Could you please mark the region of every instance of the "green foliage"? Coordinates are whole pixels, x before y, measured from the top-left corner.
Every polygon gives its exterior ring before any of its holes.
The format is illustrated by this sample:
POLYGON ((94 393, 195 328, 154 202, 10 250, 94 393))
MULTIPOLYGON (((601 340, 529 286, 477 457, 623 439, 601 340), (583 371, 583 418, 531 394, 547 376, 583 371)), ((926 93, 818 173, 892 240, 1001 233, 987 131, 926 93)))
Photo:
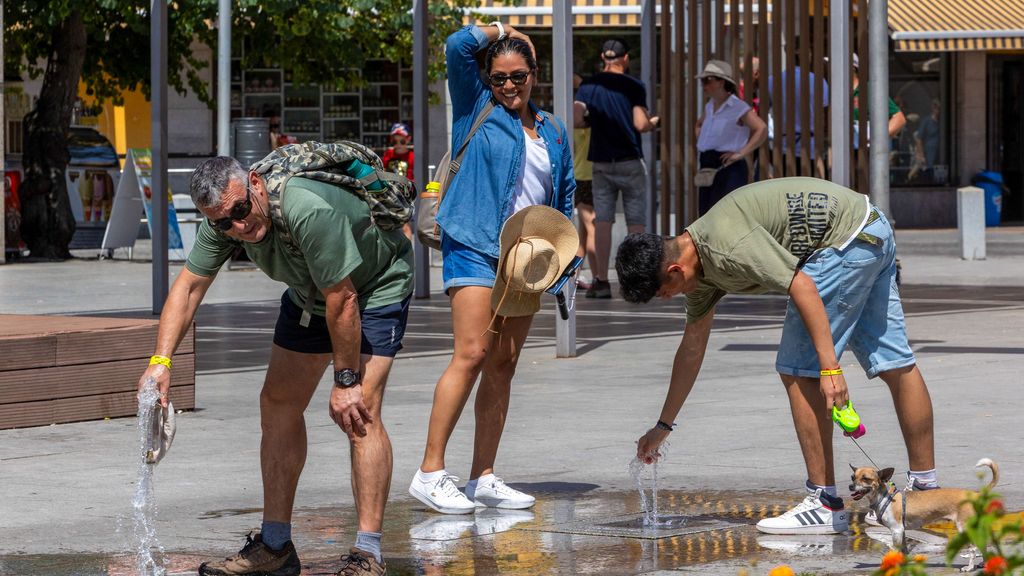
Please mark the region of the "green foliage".
MULTIPOLYGON (((353 86, 359 82, 353 71, 362 67, 366 60, 379 58, 410 63, 412 54, 412 0, 233 0, 233 46, 245 45, 243 68, 279 66, 292 72, 293 81, 353 86)), ((150 75, 150 2, 146 0, 6 0, 5 5, 5 69, 8 75, 39 77, 52 53, 52 34, 74 9, 83 13, 87 32, 87 53, 82 75, 88 94, 102 100, 118 100, 123 91, 141 88, 148 96, 150 75)), ((168 84, 180 93, 192 92, 203 101, 212 104, 212 86, 200 73, 213 64, 194 57, 194 41, 209 46, 216 55, 217 0, 176 0, 168 6, 168 84)), ((475 0, 449 0, 429 2, 430 79, 442 76, 445 62, 438 56, 447 36, 462 25, 462 7, 477 5, 475 0)))

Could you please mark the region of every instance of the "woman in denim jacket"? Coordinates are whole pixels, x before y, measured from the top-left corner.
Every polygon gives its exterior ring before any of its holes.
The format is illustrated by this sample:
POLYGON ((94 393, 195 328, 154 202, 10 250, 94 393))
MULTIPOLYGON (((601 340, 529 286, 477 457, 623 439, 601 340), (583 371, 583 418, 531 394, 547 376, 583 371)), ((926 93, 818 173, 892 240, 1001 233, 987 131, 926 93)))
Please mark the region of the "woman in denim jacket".
POLYGON ((575 184, 570 146, 564 123, 529 102, 538 69, 530 38, 509 26, 496 23, 485 27, 467 26, 449 36, 446 51, 449 88, 453 107, 452 150, 457 150, 466 138, 477 116, 491 102, 493 108, 468 145, 459 170, 447 191, 436 218, 442 233, 444 291, 450 296, 455 344, 453 357, 436 386, 424 459, 410 486, 410 493, 429 507, 443 513, 471 513, 477 504, 505 508, 529 508, 535 498, 509 487, 494 475, 494 463, 508 408, 511 380, 533 317, 498 317, 492 322, 491 294, 499 258, 499 233, 506 218, 528 205, 547 204, 571 217, 575 184), (483 373, 475 407, 476 423, 474 457, 464 495, 455 484, 458 479, 445 472, 445 447, 479 375, 483 373), (480 74, 477 54, 484 50, 485 75, 480 74))

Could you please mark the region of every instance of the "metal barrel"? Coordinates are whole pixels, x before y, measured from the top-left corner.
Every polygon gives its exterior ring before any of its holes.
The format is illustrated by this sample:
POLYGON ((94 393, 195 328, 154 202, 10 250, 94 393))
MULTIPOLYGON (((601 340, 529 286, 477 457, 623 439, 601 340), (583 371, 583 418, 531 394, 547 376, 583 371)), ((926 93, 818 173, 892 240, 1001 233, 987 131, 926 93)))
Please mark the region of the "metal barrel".
POLYGON ((248 167, 253 163, 264 158, 271 151, 270 144, 269 118, 238 118, 232 122, 231 138, 233 155, 243 166, 248 167))

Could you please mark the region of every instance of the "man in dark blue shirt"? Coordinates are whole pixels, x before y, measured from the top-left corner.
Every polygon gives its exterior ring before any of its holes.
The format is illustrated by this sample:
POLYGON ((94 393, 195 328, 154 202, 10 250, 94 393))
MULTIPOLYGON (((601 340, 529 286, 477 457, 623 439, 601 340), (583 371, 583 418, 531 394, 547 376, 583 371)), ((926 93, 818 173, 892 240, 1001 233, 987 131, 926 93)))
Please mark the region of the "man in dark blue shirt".
POLYGON ((645 231, 646 213, 646 175, 639 135, 658 126, 659 117, 650 117, 646 105, 646 90, 642 82, 627 74, 629 63, 628 48, 623 40, 611 39, 603 44, 601 56, 604 66, 604 70, 583 81, 576 94, 574 121, 576 127, 590 127, 592 131, 588 159, 593 162, 593 191, 595 215, 595 242, 596 260, 593 271, 593 283, 585 295, 589 298, 611 298, 611 289, 608 280, 608 262, 611 251, 611 232, 615 217, 617 197, 621 190, 628 233, 641 233, 645 231))

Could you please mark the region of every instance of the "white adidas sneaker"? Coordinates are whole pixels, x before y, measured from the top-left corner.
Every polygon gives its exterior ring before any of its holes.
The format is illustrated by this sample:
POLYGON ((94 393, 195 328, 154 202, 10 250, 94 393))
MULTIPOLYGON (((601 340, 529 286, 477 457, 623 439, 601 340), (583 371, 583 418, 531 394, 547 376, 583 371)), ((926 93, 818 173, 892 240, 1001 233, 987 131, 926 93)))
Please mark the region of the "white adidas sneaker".
POLYGON ((757 523, 756 527, 759 531, 770 534, 788 535, 811 534, 837 534, 848 530, 848 512, 844 509, 834 510, 826 505, 821 498, 822 491, 820 489, 809 495, 798 505, 777 517, 763 519, 757 523))
POLYGON ((442 470, 440 475, 433 479, 425 478, 422 471, 418 470, 409 487, 409 493, 431 509, 444 514, 467 514, 473 512, 476 507, 473 501, 461 492, 456 485, 458 478, 450 475, 442 470))
POLYGON ((471 485, 467 485, 465 497, 473 501, 479 506, 508 509, 524 509, 532 507, 536 501, 534 497, 506 485, 502 479, 490 474, 479 477, 474 490, 471 485))

